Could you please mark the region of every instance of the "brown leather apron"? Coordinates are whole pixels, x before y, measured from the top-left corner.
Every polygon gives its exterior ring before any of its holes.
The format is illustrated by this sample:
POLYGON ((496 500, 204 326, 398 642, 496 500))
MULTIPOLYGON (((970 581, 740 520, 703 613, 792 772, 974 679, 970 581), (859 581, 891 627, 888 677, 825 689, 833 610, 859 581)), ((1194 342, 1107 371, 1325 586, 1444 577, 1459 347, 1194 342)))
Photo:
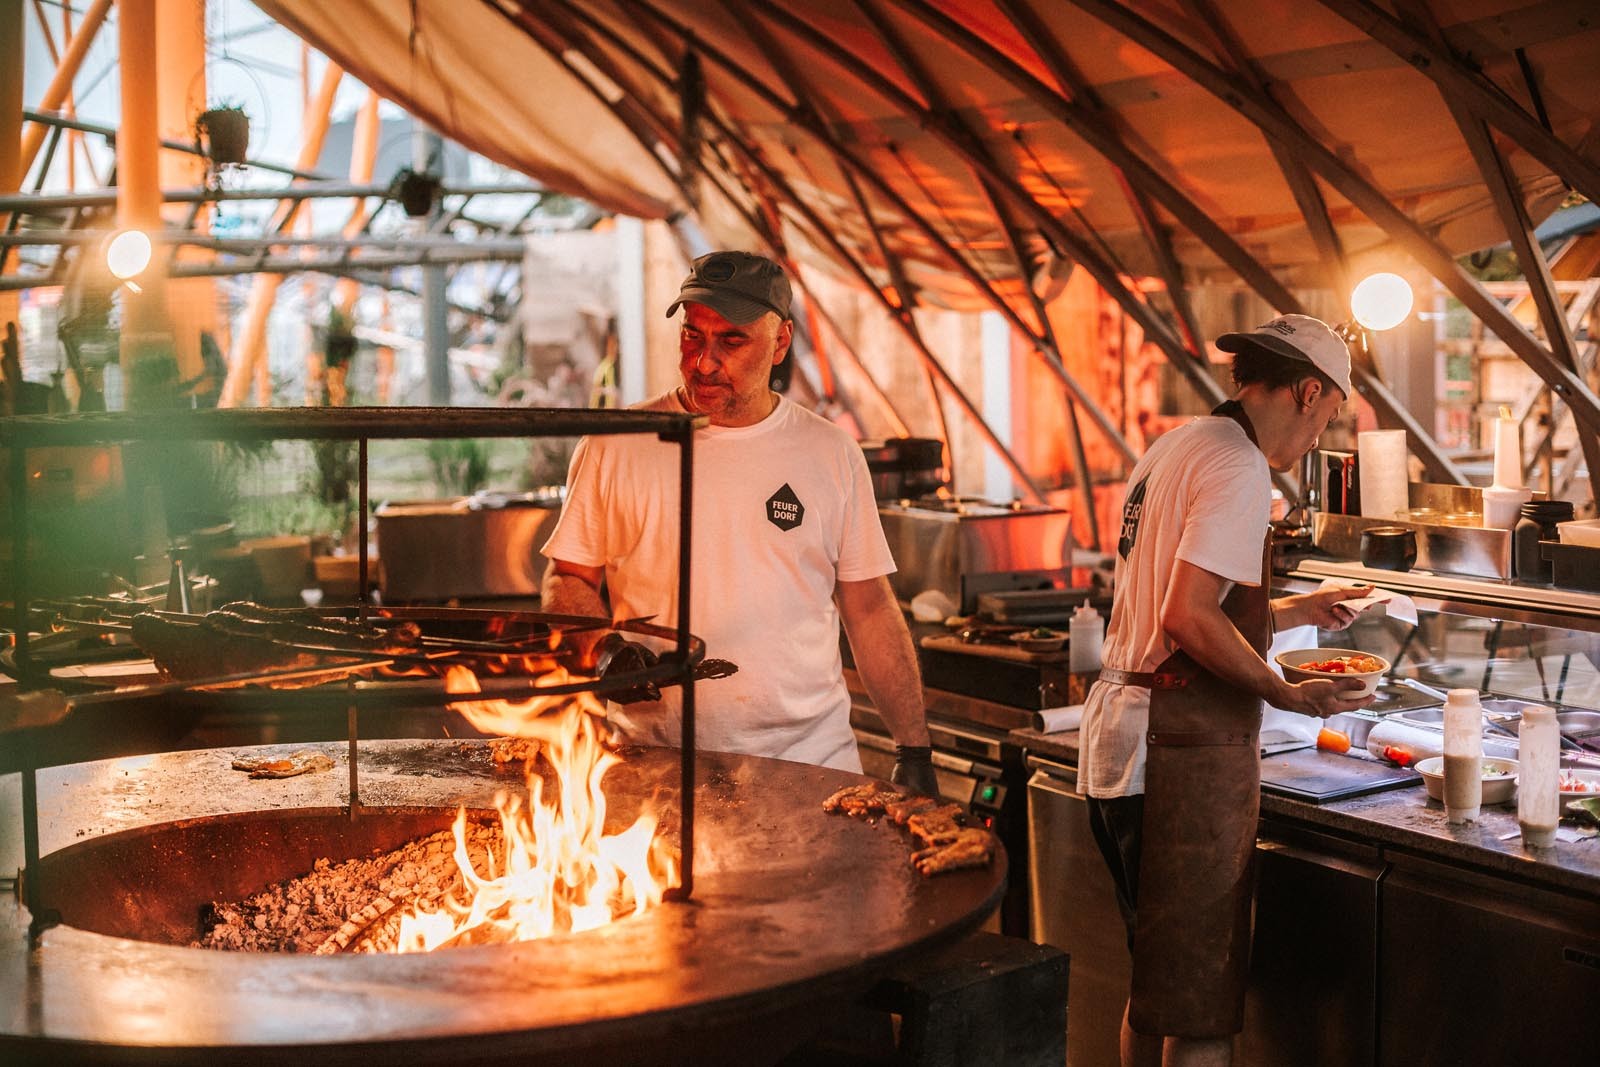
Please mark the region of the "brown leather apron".
MULTIPOLYGON (((1129 1022, 1141 1034, 1221 1039, 1241 1031, 1249 949, 1254 854, 1259 810, 1259 734, 1262 712, 1261 699, 1216 677, 1179 649, 1151 677, 1145 799, 1133 952, 1134 960, 1129 1022)), ((1257 653, 1265 654, 1271 639, 1269 538, 1263 550, 1262 579, 1257 587, 1235 585, 1220 607, 1257 653)))

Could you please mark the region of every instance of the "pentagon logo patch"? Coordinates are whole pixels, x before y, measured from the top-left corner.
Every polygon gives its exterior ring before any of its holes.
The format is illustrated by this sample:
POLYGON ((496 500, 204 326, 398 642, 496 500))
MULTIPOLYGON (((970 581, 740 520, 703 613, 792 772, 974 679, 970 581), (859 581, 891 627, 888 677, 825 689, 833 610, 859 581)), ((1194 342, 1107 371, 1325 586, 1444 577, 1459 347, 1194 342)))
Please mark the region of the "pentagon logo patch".
POLYGON ((802 523, 804 516, 804 507, 786 482, 782 487, 771 496, 766 503, 768 520, 774 525, 783 530, 795 529, 802 523))

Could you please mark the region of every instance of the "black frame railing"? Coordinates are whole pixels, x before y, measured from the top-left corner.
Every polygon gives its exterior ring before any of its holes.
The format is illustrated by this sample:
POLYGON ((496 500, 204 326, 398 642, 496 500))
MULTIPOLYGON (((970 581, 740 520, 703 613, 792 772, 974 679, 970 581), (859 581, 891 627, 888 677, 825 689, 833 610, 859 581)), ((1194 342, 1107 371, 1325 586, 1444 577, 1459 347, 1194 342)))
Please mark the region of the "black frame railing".
MULTIPOLYGON (((680 496, 678 613, 675 627, 619 622, 613 628, 676 641, 656 665, 595 680, 540 687, 525 679, 485 678, 481 694, 448 693, 437 679, 367 682, 289 690, 163 688, 143 695, 139 689, 93 696, 95 711, 109 713, 157 700, 175 711, 199 703, 209 708, 255 710, 270 706, 346 711, 350 761, 349 810, 353 819, 360 811, 357 765, 359 710, 379 708, 444 706, 472 699, 522 699, 587 691, 602 695, 655 682, 682 686, 680 881, 667 896, 686 901, 693 893, 695 746, 695 669, 704 657, 704 645, 690 630, 693 432, 706 422, 702 416, 654 412, 524 408, 352 407, 322 408, 175 410, 8 417, 0 420, 0 448, 8 449, 12 538, 12 602, 16 613, 13 658, 20 688, 37 688, 49 680, 34 668, 29 655, 29 451, 38 448, 202 441, 352 440, 358 443, 358 612, 364 620, 368 609, 368 442, 374 440, 567 437, 618 434, 650 434, 679 447, 680 496)), ((39 896, 38 879, 25 876, 40 863, 36 770, 105 756, 80 745, 51 743, 54 726, 16 730, 5 737, 0 770, 21 772, 24 849, 24 894, 35 934, 55 921, 39 896)))

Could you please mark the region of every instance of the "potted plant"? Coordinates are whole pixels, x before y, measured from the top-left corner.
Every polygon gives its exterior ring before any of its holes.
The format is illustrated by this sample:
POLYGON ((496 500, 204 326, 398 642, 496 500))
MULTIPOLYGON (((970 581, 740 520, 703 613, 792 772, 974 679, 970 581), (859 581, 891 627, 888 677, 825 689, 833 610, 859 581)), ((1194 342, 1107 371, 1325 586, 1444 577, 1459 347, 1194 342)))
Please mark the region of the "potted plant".
POLYGON ((210 107, 198 116, 195 123, 197 147, 204 141, 204 149, 214 165, 233 164, 237 165, 246 163, 249 137, 249 117, 241 107, 231 104, 222 104, 210 107))
POLYGON ((406 215, 413 218, 425 217, 431 213, 441 187, 441 180, 436 176, 415 171, 410 168, 403 168, 394 177, 390 191, 392 196, 399 201, 406 215))

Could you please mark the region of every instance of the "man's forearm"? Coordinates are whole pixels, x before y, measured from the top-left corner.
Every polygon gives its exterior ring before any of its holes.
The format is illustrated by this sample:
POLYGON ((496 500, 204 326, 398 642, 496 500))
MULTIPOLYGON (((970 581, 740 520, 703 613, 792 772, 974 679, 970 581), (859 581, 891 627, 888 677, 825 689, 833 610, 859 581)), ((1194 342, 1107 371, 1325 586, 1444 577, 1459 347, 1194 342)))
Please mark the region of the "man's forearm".
POLYGON ((1279 701, 1284 684, 1219 608, 1211 612, 1197 611, 1190 618, 1166 624, 1166 634, 1200 665, 1226 681, 1269 702, 1279 701))
POLYGON ((902 615, 885 578, 880 587, 873 583, 841 583, 839 602, 856 667, 872 701, 898 745, 925 746, 929 744, 921 681, 914 647, 902 615))
POLYGON ((582 615, 603 617, 608 614, 598 590, 586 580, 575 575, 549 572, 544 577, 541 588, 541 611, 552 614, 582 615))

